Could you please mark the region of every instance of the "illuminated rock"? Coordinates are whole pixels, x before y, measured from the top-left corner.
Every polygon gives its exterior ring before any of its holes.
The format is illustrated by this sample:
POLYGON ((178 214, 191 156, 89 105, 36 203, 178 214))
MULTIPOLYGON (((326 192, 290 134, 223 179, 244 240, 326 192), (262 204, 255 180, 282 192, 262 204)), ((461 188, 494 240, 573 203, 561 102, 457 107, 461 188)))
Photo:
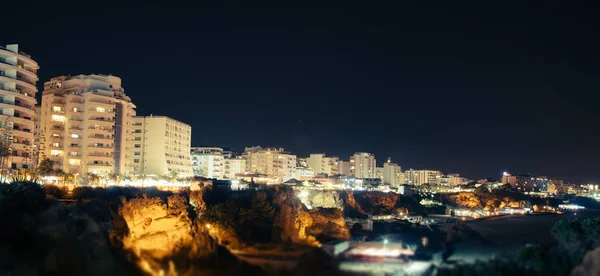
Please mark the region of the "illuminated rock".
POLYGON ((158 258, 169 255, 185 242, 193 239, 190 234, 191 228, 191 224, 186 210, 182 209, 181 202, 183 199, 177 196, 169 197, 168 205, 158 198, 140 198, 124 201, 120 211, 124 218, 129 229, 129 235, 125 238, 124 243, 126 247, 131 249, 139 255, 143 252, 149 253, 158 258))

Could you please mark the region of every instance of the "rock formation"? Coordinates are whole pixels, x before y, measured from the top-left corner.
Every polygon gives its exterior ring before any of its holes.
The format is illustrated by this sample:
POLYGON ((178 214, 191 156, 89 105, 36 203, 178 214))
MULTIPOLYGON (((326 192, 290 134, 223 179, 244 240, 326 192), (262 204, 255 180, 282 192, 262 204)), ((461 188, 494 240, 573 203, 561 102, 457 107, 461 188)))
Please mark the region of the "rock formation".
POLYGON ((312 219, 306 208, 294 194, 290 191, 283 191, 276 193, 273 203, 276 206, 277 210, 274 220, 273 227, 274 240, 279 240, 284 242, 316 244, 315 238, 306 234, 306 228, 312 225, 312 219))
POLYGON ((192 240, 191 231, 191 222, 185 209, 185 205, 182 206, 184 199, 178 196, 173 196, 168 198, 168 205, 158 198, 138 198, 127 201, 123 199, 123 205, 120 210, 126 222, 129 229, 129 234, 124 241, 124 245, 140 256, 141 253, 150 253, 153 257, 160 258, 173 253, 183 242, 192 240))
POLYGON ((350 233, 343 217, 343 213, 340 209, 334 208, 312 208, 309 212, 312 220, 312 225, 306 229, 307 233, 318 238, 322 242, 338 239, 350 239, 350 233))

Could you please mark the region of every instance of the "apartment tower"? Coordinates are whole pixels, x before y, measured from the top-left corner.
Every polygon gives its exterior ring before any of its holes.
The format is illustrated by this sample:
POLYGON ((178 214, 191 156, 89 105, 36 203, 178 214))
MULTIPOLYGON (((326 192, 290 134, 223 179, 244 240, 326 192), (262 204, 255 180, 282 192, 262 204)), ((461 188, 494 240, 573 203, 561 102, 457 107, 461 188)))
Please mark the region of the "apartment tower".
POLYGON ((125 94, 119 77, 108 75, 93 75, 64 76, 56 77, 45 83, 40 111, 40 158, 49 158, 55 162, 55 168, 67 172, 84 176, 89 173, 101 175, 120 174, 126 174, 131 172, 130 155, 131 150, 128 146, 128 141, 131 137, 133 118, 135 114, 135 106, 125 94))
POLYGON ((11 168, 15 169, 31 167, 33 162, 34 148, 34 133, 35 123, 34 119, 36 115, 34 108, 37 102, 35 96, 37 91, 36 84, 38 79, 37 75, 38 65, 29 55, 19 51, 17 43, 4 47, 0 45, 0 127, 2 128, 1 139, 8 145, 10 145, 10 156, 6 159, 9 161, 2 164, 3 168, 11 168))

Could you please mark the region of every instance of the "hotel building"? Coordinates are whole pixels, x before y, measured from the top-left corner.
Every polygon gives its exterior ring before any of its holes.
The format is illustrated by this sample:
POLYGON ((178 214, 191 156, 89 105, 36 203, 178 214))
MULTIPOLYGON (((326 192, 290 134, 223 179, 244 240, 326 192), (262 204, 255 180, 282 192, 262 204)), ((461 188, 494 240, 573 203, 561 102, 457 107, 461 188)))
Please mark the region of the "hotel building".
POLYGON ((410 169, 405 171, 405 180, 406 184, 414 185, 431 184, 439 184, 443 174, 439 171, 429 170, 416 170, 410 169))
POLYGON ((325 174, 331 176, 339 174, 339 157, 326 157, 325 154, 311 154, 307 159, 306 157, 306 162, 307 166, 313 170, 314 175, 325 174))
POLYGON ((133 117, 135 116, 135 106, 125 94, 119 77, 108 75, 80 75, 76 76, 62 76, 54 78, 44 84, 44 88, 40 110, 40 157, 54 160, 55 168, 70 173, 83 175, 90 173, 101 175, 118 174, 126 174, 131 172, 129 139, 131 138, 133 117))
POLYGON ((190 155, 191 133, 191 126, 168 117, 164 116, 140 116, 134 117, 133 134, 130 143, 133 153, 130 158, 134 174, 153 175, 168 175, 175 174, 179 177, 190 177, 194 175, 192 168, 192 160, 190 155))
POLYGON ((264 174, 273 179, 279 184, 295 177, 296 175, 295 171, 297 163, 296 156, 284 151, 284 148, 269 148, 253 147, 246 149, 243 155, 246 160, 246 172, 254 174, 264 174))
POLYGON ((351 174, 357 178, 376 178, 376 161, 374 155, 367 153, 363 152, 359 152, 350 157, 350 170, 351 174))
POLYGON ((36 83, 38 80, 37 71, 39 68, 38 64, 28 55, 19 51, 18 44, 12 44, 5 47, 0 46, 0 127, 2 127, 2 137, 10 146, 10 156, 7 163, 3 164, 4 168, 11 168, 15 169, 31 167, 33 162, 34 146, 34 133, 35 123, 34 119, 36 115, 34 107, 37 102, 35 96, 37 92, 36 83))

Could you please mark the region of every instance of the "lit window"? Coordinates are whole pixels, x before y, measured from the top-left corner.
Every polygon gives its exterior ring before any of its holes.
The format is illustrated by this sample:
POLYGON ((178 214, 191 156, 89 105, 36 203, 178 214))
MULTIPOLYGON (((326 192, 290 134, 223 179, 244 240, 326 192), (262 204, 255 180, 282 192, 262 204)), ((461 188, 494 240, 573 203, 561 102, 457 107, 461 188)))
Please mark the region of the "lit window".
POLYGON ((54 137, 59 137, 59 134, 55 133, 51 135, 54 137))
POLYGON ((75 112, 79 112, 79 109, 77 108, 73 108, 74 113, 75 112))
POLYGON ((97 107, 96 110, 98 112, 105 112, 106 111, 105 108, 99 107, 97 107))
POLYGON ((52 109, 52 111, 57 112, 61 112, 62 110, 62 108, 58 106, 53 106, 52 109))
POLYGON ((70 137, 75 138, 79 138, 79 135, 74 133, 70 135, 72 136, 70 137))
POLYGON ((52 121, 63 122, 65 121, 65 116, 59 115, 52 115, 51 118, 52 121))
POLYGON ((53 147, 59 147, 59 143, 53 143, 53 145, 52 143, 53 147))

